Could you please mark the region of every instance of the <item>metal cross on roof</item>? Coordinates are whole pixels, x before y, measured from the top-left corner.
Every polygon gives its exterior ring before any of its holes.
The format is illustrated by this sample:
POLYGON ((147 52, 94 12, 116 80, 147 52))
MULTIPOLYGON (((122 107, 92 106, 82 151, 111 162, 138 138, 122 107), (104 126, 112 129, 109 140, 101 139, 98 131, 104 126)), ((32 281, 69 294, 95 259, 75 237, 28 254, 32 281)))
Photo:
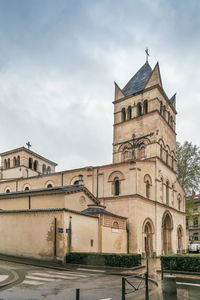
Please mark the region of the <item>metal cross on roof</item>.
POLYGON ((146 53, 146 62, 148 62, 148 57, 150 56, 148 50, 148 49, 147 47, 145 51, 146 53))
POLYGON ((32 148, 32 146, 29 141, 26 143, 26 144, 28 148, 29 151, 31 146, 32 148))

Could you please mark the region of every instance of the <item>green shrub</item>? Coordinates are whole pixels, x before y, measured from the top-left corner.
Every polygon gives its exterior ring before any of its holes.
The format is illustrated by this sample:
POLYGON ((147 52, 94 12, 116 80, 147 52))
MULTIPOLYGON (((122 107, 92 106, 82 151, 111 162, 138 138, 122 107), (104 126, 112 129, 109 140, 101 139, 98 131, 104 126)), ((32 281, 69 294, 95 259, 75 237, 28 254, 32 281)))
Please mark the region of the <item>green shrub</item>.
POLYGON ((184 272, 200 272, 200 255, 164 255, 166 256, 161 256, 161 261, 165 270, 186 271, 184 272))
POLYGON ((141 265, 141 255, 139 254, 111 254, 91 253, 71 253, 66 256, 66 262, 68 263, 75 264, 96 265, 104 266, 123 267, 130 267, 137 266, 141 265))

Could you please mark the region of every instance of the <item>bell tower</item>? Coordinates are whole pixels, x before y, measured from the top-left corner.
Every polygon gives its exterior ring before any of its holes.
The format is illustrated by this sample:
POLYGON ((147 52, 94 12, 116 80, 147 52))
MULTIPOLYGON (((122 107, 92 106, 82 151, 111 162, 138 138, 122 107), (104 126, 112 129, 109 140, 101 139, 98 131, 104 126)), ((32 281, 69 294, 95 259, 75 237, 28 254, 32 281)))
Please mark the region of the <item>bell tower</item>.
POLYGON ((169 99, 164 91, 160 73, 159 64, 157 63, 153 70, 147 61, 122 89, 115 83, 114 115, 113 138, 113 163, 118 163, 133 160, 146 160, 157 157, 161 158, 168 166, 175 170, 176 135, 175 129, 176 119, 176 94, 169 99))

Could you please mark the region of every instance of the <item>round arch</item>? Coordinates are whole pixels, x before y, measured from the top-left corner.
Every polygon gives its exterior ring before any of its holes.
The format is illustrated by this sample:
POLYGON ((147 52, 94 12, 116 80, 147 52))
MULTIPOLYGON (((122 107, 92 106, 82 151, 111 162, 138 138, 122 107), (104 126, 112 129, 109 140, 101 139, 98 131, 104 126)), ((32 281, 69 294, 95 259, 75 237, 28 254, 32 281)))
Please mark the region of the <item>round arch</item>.
POLYGON ((171 213, 168 210, 164 212, 162 219, 162 246, 164 254, 168 254, 172 252, 172 241, 171 234, 173 230, 173 221, 171 213))
POLYGON ((55 185, 53 181, 52 180, 48 180, 45 184, 45 188, 48 188, 56 186, 55 185))
POLYGON ((155 230, 153 222, 150 218, 146 218, 143 223, 142 230, 142 244, 143 250, 142 252, 147 254, 148 255, 152 256, 154 251, 154 236, 155 230))
POLYGON ((120 180, 124 180, 125 179, 124 174, 120 171, 115 171, 111 173, 108 178, 108 182, 113 182, 115 178, 118 178, 120 180))

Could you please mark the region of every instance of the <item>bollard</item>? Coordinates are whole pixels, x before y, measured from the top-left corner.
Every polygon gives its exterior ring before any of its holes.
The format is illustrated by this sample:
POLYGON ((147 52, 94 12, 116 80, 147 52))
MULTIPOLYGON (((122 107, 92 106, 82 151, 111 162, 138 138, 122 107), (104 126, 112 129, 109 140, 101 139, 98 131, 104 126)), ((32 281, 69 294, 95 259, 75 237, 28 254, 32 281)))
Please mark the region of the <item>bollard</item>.
POLYGON ((164 275, 163 281, 162 288, 164 296, 168 299, 167 295, 168 296, 170 296, 170 299, 176 299, 177 292, 176 281, 176 277, 173 275, 166 275, 165 277, 164 275))
POLYGON ((163 280, 163 274, 164 268, 162 260, 161 261, 161 280, 163 280))
POLYGON ((125 300, 125 279, 126 278, 122 277, 122 300, 125 300))
POLYGON ((80 300, 80 289, 76 289, 76 300, 80 300))
POLYGON ((145 275, 145 300, 149 300, 149 294, 148 279, 148 272, 146 272, 145 275))

